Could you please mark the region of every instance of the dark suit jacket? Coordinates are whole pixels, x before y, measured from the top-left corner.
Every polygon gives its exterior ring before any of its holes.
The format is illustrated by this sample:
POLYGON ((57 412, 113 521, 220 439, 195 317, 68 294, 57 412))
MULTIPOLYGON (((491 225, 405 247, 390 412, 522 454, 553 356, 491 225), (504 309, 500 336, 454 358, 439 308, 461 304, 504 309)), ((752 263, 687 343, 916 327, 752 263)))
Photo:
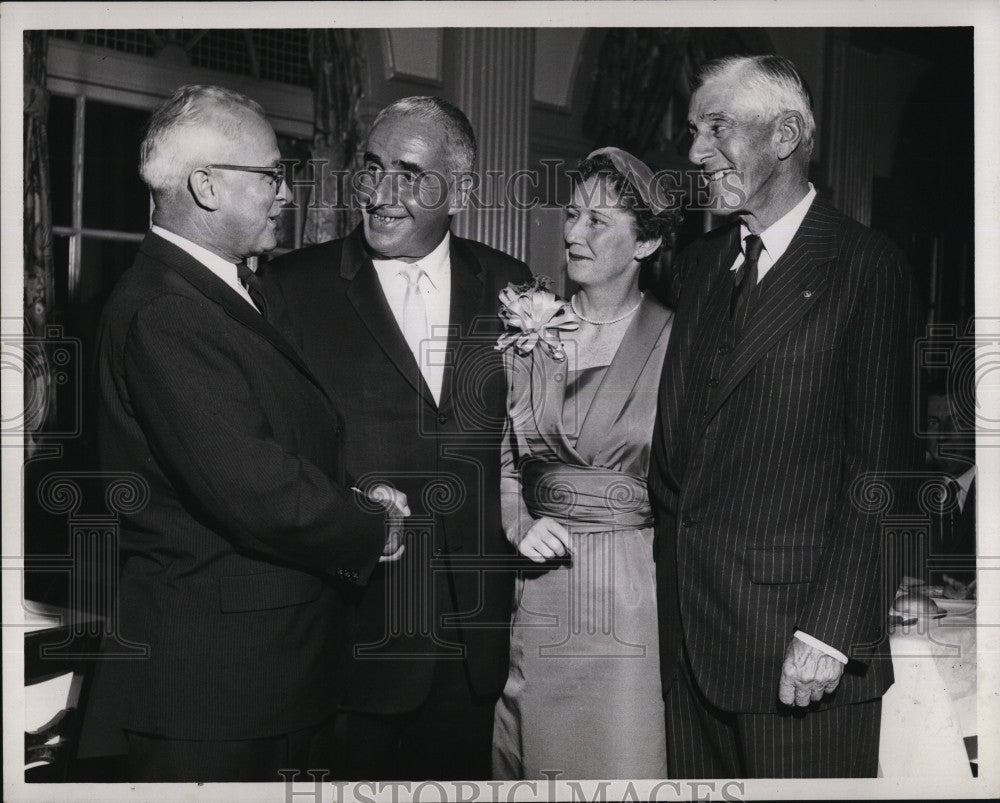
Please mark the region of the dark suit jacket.
MULTIPOLYGON (((738 225, 711 233, 680 257, 685 281, 663 375, 649 486, 658 509, 657 550, 664 690, 670 687, 684 640, 698 684, 711 702, 726 710, 748 712, 776 711, 780 663, 796 628, 856 658, 861 647, 883 641, 886 611, 896 584, 880 575, 880 516, 852 483, 870 472, 896 472, 917 467, 919 452, 913 434, 911 365, 918 312, 909 269, 888 240, 848 218, 817 197, 785 254, 760 283, 761 298, 737 340, 727 320, 732 281, 728 270, 738 249, 738 225)), ((850 666, 828 706, 876 698, 891 684, 891 663, 886 659, 850 666)))
POLYGON ((133 472, 148 488, 148 499, 121 519, 120 639, 150 646, 148 659, 102 660, 92 697, 94 716, 104 719, 112 707, 116 725, 145 733, 185 739, 242 739, 283 733, 319 722, 336 708, 349 631, 345 588, 366 580, 386 540, 382 516, 360 510, 343 486, 343 426, 335 407, 289 344, 224 282, 174 244, 150 233, 105 307, 99 335, 98 362, 100 460, 106 472, 133 472))
POLYGON ((419 707, 429 692, 435 656, 464 657, 474 692, 484 696, 498 695, 506 681, 512 592, 511 550, 501 527, 499 500, 499 450, 505 411, 505 382, 500 354, 492 349, 500 330, 498 293, 508 282, 524 282, 531 276, 525 264, 480 243, 452 236, 450 330, 441 403, 436 405, 386 301, 359 228, 347 238, 304 249, 272 261, 265 271, 269 301, 284 311, 284 330, 300 347, 308 365, 325 386, 336 393, 347 424, 346 458, 361 482, 368 475, 386 478, 407 494, 412 513, 406 553, 398 563, 380 565, 360 599, 356 654, 344 706, 361 712, 396 713, 419 707))
MULTIPOLYGON (((939 584, 941 574, 949 574, 966 582, 970 581, 974 575, 977 550, 976 545, 976 501, 978 477, 974 477, 968 489, 964 505, 959 510, 957 504, 943 513, 931 514, 931 528, 926 568, 931 572, 931 583, 939 584)), ((946 476, 942 480, 952 480, 954 477, 946 476)))

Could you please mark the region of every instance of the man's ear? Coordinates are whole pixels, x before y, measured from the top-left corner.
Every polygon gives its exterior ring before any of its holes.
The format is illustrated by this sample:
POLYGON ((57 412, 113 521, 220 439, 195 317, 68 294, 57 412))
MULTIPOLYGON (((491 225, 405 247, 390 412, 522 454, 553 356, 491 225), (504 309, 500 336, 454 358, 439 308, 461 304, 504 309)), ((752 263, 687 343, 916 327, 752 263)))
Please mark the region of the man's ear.
POLYGON ((454 172, 452 191, 450 196, 449 209, 449 215, 453 215, 465 210, 467 208, 471 194, 475 189, 478 184, 478 176, 474 173, 470 171, 454 172))
POLYGON ((650 240, 638 241, 634 255, 635 260, 641 260, 647 257, 656 251, 662 245, 662 238, 658 237, 650 240))
POLYGON ((793 154, 802 143, 804 135, 804 122, 802 117, 797 111, 790 111, 783 114, 778 122, 776 133, 778 158, 784 160, 793 154))
POLYGON ((188 176, 188 188, 195 202, 201 207, 213 211, 218 209, 220 205, 220 199, 210 173, 207 168, 195 168, 188 176))

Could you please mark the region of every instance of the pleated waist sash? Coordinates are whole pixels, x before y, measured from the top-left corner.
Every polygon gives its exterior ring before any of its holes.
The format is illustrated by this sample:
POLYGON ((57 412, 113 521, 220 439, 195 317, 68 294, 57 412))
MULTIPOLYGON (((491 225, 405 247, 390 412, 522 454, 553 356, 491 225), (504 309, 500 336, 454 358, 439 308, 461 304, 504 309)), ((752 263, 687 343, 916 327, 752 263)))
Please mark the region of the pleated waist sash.
POLYGON ((602 532, 620 529, 641 529, 653 526, 653 518, 645 480, 604 468, 573 466, 530 459, 521 466, 522 494, 529 513, 536 518, 547 516, 559 521, 571 529, 583 532, 602 532))

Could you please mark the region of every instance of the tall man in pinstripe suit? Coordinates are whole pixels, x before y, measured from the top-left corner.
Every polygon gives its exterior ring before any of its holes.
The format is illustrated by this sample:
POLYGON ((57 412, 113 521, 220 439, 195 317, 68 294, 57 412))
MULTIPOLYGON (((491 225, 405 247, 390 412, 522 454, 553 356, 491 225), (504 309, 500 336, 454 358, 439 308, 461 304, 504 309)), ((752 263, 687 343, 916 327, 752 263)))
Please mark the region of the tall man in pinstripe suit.
POLYGON ((698 74, 690 107, 691 159, 701 169, 718 208, 737 213, 733 224, 707 235, 681 256, 684 286, 663 376, 649 487, 658 507, 657 556, 663 683, 667 702, 668 752, 671 777, 863 777, 876 775, 881 697, 892 682, 891 662, 872 648, 884 640, 883 618, 895 584, 880 574, 879 517, 854 501, 866 476, 912 467, 916 452, 912 432, 910 363, 918 316, 911 278, 902 258, 886 239, 839 213, 806 181, 815 128, 809 93, 794 64, 775 56, 729 58, 706 64, 698 74))

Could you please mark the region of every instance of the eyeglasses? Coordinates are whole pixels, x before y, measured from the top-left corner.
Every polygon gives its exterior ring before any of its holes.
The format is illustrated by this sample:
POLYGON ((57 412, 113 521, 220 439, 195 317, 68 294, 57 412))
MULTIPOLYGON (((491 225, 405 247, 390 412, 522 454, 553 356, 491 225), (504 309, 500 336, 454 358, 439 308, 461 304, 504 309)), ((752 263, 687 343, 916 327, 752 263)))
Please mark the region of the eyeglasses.
POLYGON ((285 168, 284 164, 280 164, 273 166, 251 166, 228 164, 210 164, 205 167, 212 169, 248 172, 260 174, 268 176, 276 187, 280 186, 285 180, 285 168))

